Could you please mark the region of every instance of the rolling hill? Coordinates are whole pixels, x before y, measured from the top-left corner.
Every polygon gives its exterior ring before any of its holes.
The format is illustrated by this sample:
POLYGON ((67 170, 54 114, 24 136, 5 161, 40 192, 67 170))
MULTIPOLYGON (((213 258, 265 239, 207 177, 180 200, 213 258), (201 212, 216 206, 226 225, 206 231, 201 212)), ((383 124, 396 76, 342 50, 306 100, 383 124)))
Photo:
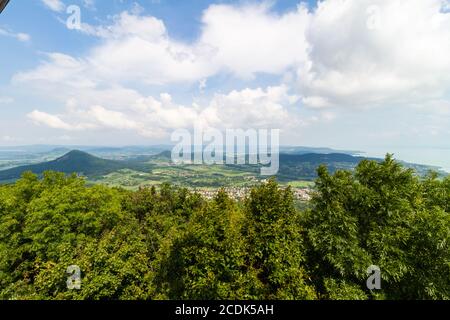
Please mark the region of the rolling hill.
MULTIPOLYGON (((23 165, 0 171, 0 183, 8 183, 17 180, 24 172, 29 171, 39 175, 46 171, 59 171, 67 174, 76 173, 85 176, 94 183, 109 183, 113 181, 115 185, 130 185, 134 186, 143 184, 167 182, 187 186, 231 186, 267 178, 260 176, 260 165, 219 165, 215 166, 201 165, 174 165, 171 161, 171 151, 165 151, 152 155, 142 155, 136 154, 123 160, 104 159, 79 150, 74 150, 56 158, 55 160, 23 165)), ((353 170, 359 162, 366 158, 343 153, 315 153, 299 154, 291 153, 287 154, 281 153, 279 171, 276 177, 282 183, 289 183, 295 181, 313 181, 317 176, 317 167, 322 164, 326 165, 331 172, 341 169, 353 170)), ((405 163, 406 167, 413 168, 419 175, 424 176, 431 168, 439 172, 439 168, 405 163)), ((381 159, 370 159, 377 161, 381 159)))
POLYGON ((87 176, 98 176, 129 167, 129 163, 122 161, 108 160, 96 157, 81 151, 75 150, 69 152, 61 157, 51 161, 30 165, 21 166, 2 171, 0 171, 0 181, 10 180, 14 180, 19 178, 23 172, 30 171, 39 175, 46 171, 56 171, 63 172, 68 174, 72 173, 76 173, 87 176))

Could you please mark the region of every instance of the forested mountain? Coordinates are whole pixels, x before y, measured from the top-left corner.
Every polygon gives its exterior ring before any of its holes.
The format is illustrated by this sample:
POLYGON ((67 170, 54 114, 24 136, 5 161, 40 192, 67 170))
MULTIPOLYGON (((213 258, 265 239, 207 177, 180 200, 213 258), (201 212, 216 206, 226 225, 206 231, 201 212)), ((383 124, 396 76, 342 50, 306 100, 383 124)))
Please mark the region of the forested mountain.
POLYGON ((23 172, 30 171, 36 174, 41 174, 45 171, 56 171, 70 174, 71 173, 77 173, 81 175, 90 176, 101 175, 128 167, 126 162, 102 159, 81 151, 74 150, 69 152, 63 156, 51 161, 37 164, 22 166, 2 171, 0 171, 0 180, 10 180, 19 178, 23 172))

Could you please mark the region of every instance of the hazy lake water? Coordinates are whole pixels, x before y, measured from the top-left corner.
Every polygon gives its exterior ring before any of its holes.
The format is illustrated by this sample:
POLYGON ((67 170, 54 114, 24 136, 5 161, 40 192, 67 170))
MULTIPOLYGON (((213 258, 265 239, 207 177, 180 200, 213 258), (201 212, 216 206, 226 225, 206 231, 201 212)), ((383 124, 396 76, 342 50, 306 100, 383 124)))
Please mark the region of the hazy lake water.
POLYGON ((387 152, 394 153, 394 157, 397 159, 413 163, 422 164, 441 167, 444 170, 450 173, 450 148, 418 147, 386 147, 381 148, 371 148, 364 153, 363 156, 375 157, 379 157, 384 158, 387 152))

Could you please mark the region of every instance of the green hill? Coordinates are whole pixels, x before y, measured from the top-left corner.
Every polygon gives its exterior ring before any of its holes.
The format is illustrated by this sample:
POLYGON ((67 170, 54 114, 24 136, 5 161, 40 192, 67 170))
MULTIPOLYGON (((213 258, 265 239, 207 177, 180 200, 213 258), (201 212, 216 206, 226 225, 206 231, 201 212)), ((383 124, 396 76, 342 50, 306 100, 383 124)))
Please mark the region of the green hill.
MULTIPOLYGON (((5 170, 0 172, 0 182, 7 183, 17 180, 23 172, 30 171, 39 175, 46 171, 56 171, 68 174, 75 173, 88 177, 92 181, 105 181, 105 177, 114 174, 114 180, 120 185, 129 184, 128 180, 139 180, 139 183, 148 183, 152 181, 176 183, 184 185, 209 186, 238 185, 246 181, 243 176, 253 181, 260 178, 260 165, 231 165, 219 166, 197 165, 180 165, 174 166, 171 162, 171 151, 164 151, 155 155, 140 155, 124 160, 115 160, 99 158, 83 151, 74 150, 52 161, 24 165, 5 170), (127 172, 121 169, 129 169, 127 172), (255 179, 250 179, 251 175, 255 179)), ((317 178, 317 167, 323 163, 332 172, 343 169, 352 170, 363 160, 368 158, 339 153, 325 154, 311 154, 280 154, 280 165, 277 177, 280 182, 285 183, 302 180, 310 181, 317 178)), ((430 169, 439 169, 421 165, 405 164, 406 167, 413 168, 421 176, 425 175, 430 169)), ((380 159, 370 159, 377 161, 383 161, 380 159)))
POLYGON ((36 164, 17 167, 2 171, 0 171, 0 181, 5 181, 18 179, 23 172, 30 171, 39 175, 46 171, 57 171, 67 173, 67 174, 74 173, 90 177, 104 175, 121 169, 128 168, 129 164, 123 161, 108 160, 99 158, 82 151, 74 150, 55 160, 36 164))

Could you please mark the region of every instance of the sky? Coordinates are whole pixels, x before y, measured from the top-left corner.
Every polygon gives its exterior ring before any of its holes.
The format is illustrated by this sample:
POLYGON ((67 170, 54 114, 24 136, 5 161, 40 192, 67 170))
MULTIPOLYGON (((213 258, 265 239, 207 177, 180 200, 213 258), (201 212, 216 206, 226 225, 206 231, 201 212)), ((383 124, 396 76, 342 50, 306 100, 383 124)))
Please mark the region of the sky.
POLYGON ((40 144, 71 145, 150 145, 170 142, 170 134, 177 129, 191 129, 195 123, 218 129, 281 129, 280 144, 324 147, 364 151, 377 157, 391 151, 404 160, 450 167, 450 2, 446 0, 334 0, 313 1, 275 0, 270 1, 146 0, 36 0, 24 1, 12 0, 0 17, 0 146, 40 144), (73 8, 79 8, 80 24, 74 26, 73 8))

